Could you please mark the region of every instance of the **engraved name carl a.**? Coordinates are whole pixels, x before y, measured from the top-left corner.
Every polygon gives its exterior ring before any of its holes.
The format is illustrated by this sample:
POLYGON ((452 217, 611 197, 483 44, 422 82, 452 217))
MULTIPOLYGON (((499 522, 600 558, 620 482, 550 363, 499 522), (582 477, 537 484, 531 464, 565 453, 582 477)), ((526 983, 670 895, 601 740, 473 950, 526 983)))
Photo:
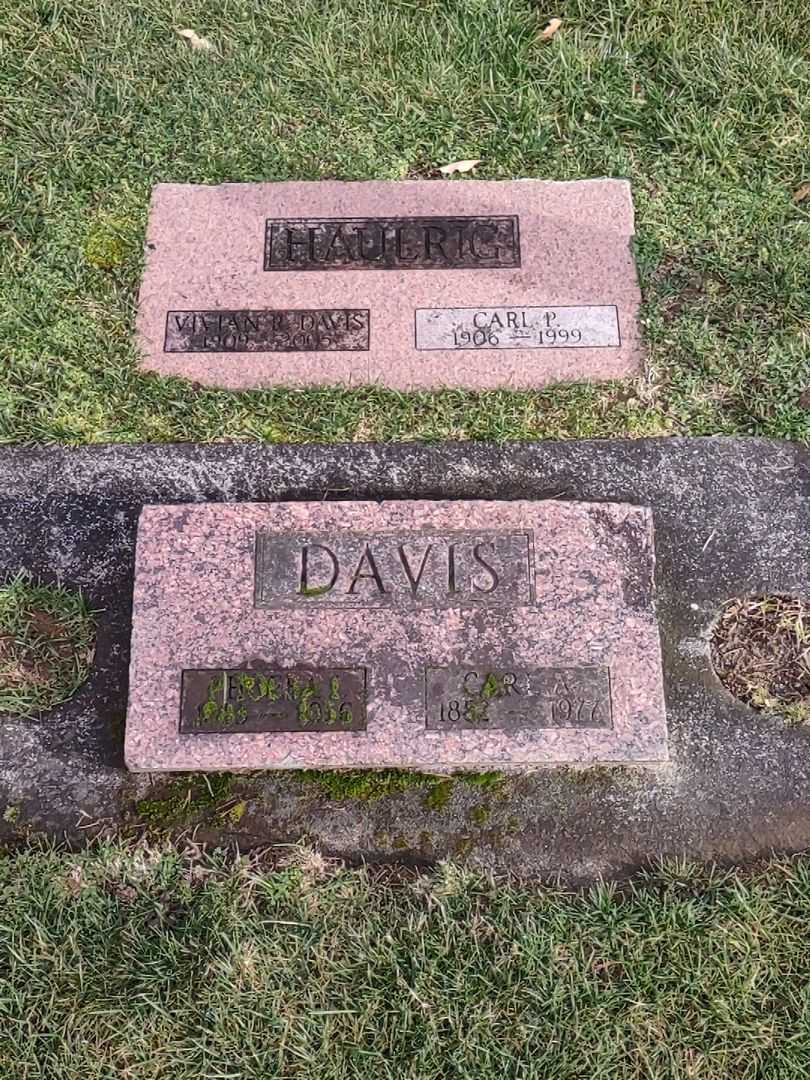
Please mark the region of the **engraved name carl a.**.
POLYGON ((265 607, 332 605, 355 607, 450 607, 460 605, 524 604, 530 602, 532 580, 530 538, 526 532, 464 532, 440 534, 409 532, 396 534, 337 533, 296 536, 259 532, 256 545, 256 606, 265 607))

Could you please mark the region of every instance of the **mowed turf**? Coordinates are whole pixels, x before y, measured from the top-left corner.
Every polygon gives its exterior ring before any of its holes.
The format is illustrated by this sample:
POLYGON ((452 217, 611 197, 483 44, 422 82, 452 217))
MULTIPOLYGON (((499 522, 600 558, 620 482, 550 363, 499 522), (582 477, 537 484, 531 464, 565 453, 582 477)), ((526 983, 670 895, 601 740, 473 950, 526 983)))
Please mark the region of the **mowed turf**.
POLYGON ((303 851, 283 850, 284 866, 162 850, 111 844, 76 855, 31 851, 0 858, 0 1075, 10 1080, 519 1080, 805 1080, 810 1051, 810 861, 779 861, 748 875, 732 872, 709 875, 674 866, 621 893, 603 886, 578 895, 496 882, 446 866, 431 876, 388 878, 384 871, 340 870, 303 851))
POLYGON ((763 9, 735 0, 564 0, 548 11, 525 0, 216 0, 172 4, 159 0, 7 0, 0 23, 0 246, 0 439, 4 441, 303 440, 495 438, 734 433, 810 438, 810 200, 792 197, 810 180, 810 31, 805 0, 779 0, 763 9), (376 389, 224 392, 138 374, 132 332, 146 210, 154 182, 429 177, 443 162, 481 157, 479 178, 620 176, 632 180, 638 220, 637 256, 645 298, 643 320, 650 361, 645 379, 597 387, 582 384, 539 392, 401 394, 376 389), (188 27, 207 37, 214 49, 195 51, 175 30, 188 27), (549 15, 564 20, 553 40, 540 42, 538 32, 549 15))

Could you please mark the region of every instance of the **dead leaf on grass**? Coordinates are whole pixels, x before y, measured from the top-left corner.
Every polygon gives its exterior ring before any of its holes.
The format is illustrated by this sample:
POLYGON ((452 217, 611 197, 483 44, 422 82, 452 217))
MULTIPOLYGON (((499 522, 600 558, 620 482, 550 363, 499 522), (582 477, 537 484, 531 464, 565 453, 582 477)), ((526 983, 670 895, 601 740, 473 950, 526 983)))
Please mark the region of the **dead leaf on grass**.
POLYGON ((484 159, 467 159, 450 163, 440 167, 438 171, 445 175, 450 175, 456 173, 466 173, 474 169, 484 159))
POLYGON ((188 28, 180 28, 175 31, 180 37, 188 41, 191 47, 196 50, 209 51, 213 51, 214 47, 208 39, 197 34, 195 30, 188 28))
POLYGON ((799 405, 803 408, 810 409, 810 387, 803 390, 799 397, 799 405))
POLYGON ((66 890, 73 896, 78 896, 85 884, 85 876, 81 865, 74 864, 65 875, 63 881, 66 890))
POLYGON ((793 194, 793 201, 797 203, 810 198, 810 182, 801 185, 793 194))
POLYGON ((555 35, 562 25, 562 20, 559 18, 552 18, 546 23, 539 35, 541 40, 550 40, 555 35))

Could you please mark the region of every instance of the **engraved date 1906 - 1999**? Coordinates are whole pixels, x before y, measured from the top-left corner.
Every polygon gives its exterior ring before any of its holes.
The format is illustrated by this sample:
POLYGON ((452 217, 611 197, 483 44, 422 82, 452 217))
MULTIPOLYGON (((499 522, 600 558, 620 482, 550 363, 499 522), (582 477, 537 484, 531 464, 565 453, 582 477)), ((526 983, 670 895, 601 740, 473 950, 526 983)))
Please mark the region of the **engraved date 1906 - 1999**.
POLYGON ((426 668, 426 728, 432 730, 502 728, 603 728, 612 726, 609 672, 607 668, 585 666, 577 668, 505 669, 490 670, 479 668, 426 668))
POLYGON ((621 343, 617 308, 613 305, 589 305, 546 307, 529 307, 517 305, 508 307, 416 309, 415 318, 415 345, 419 350, 546 349, 602 347, 619 347, 621 343))
POLYGON ((460 324, 453 328, 453 345, 460 348, 486 346, 499 347, 503 336, 511 343, 530 339, 534 333, 536 346, 575 345, 582 343, 582 330, 576 325, 571 326, 557 325, 558 315, 553 310, 544 311, 535 326, 527 320, 527 310, 505 310, 501 315, 496 311, 485 311, 475 312, 469 325, 460 324))

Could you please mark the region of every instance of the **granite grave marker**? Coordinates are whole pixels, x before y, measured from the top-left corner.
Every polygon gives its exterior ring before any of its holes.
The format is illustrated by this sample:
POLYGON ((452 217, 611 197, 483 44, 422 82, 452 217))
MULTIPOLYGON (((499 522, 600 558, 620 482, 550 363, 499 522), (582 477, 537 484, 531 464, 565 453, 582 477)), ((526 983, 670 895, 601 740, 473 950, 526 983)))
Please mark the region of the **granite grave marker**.
POLYGON ((652 595, 654 552, 650 510, 625 505, 546 501, 218 504, 144 507, 138 528, 126 758, 134 771, 407 766, 434 769, 530 766, 566 762, 647 762, 667 759, 659 636, 652 595))
POLYGON ((617 378, 637 373, 641 359, 637 315, 640 297, 630 245, 634 230, 629 183, 607 179, 561 183, 536 180, 492 181, 313 182, 204 185, 159 184, 154 190, 147 233, 146 267, 139 300, 138 337, 145 369, 233 389, 278 384, 286 385, 375 383, 396 388, 539 386, 560 380, 617 378))
MULTIPOLYGON (((0 840, 10 846, 40 835, 77 846, 115 829, 170 829, 214 846, 263 847, 302 841, 345 860, 429 862, 461 856, 496 871, 575 884, 622 876, 661 858, 754 863, 764 855, 810 848, 810 728, 770 711, 751 708, 721 684, 710 649, 718 618, 731 599, 765 595, 809 596, 810 454, 800 445, 765 438, 670 438, 487 444, 382 444, 327 446, 247 444, 157 444, 43 448, 9 447, 0 452, 3 499, 0 560, 6 580, 24 569, 39 580, 82 590, 98 621, 92 674, 68 701, 36 719, 0 715, 0 840), (482 499, 629 504, 650 507, 655 525, 655 603, 663 656, 668 759, 610 766, 555 766, 513 775, 485 789, 461 778, 440 788, 441 802, 433 805, 434 784, 416 774, 399 786, 400 774, 312 774, 272 770, 210 780, 203 774, 127 772, 123 757, 137 524, 143 506, 187 504, 202 515, 202 505, 316 503, 322 507, 347 494, 371 504, 443 499, 473 511, 482 499)), ((140 717, 179 739, 183 670, 235 671, 244 654, 206 649, 205 638, 244 612, 262 625, 262 647, 247 655, 271 670, 300 668, 301 649, 276 654, 277 629, 296 609, 256 606, 255 565, 249 550, 239 553, 238 590, 230 579, 205 603, 209 625, 199 624, 199 647, 190 648, 188 622, 177 643, 161 628, 155 692, 140 717)), ((350 617, 445 620, 451 636, 474 616, 503 620, 498 607, 354 609, 327 604, 311 614, 332 623, 350 617)), ((367 730, 344 735, 363 742, 373 730, 374 675, 358 654, 324 651, 311 664, 346 672, 368 668, 367 730)), ((144 586, 140 581, 134 695, 148 674, 144 586)), ((309 522, 297 531, 334 537, 337 531, 381 532, 381 522, 309 522)), ((196 549, 186 531, 175 536, 163 562, 183 565, 188 585, 196 549)), ((449 679, 470 656, 421 658, 430 680, 449 679)), ((524 529, 490 514, 487 520, 453 522, 457 531, 524 529)), ((586 653, 576 657, 583 681, 612 663, 586 653)), ((327 556, 312 561, 308 583, 317 588, 331 578, 327 556)), ((521 654, 537 697, 546 666, 521 654)), ((489 695, 489 716, 514 706, 518 697, 489 695)), ((296 732, 266 732, 239 736, 252 740, 302 739, 296 732)), ((513 671, 491 651, 482 675, 513 671)), ((198 581, 219 577, 217 561, 198 564, 198 581)), ((146 734, 131 748, 146 765, 150 760, 146 734)), ((197 733, 184 739, 229 741, 237 736, 197 733)), ((624 714, 614 695, 611 718, 615 731, 624 714)), ((567 624, 570 615, 544 610, 546 619, 567 624)), ((407 544, 416 578, 422 554, 407 544)), ((460 729, 456 737, 476 743, 480 732, 460 729)), ((297 703, 288 701, 274 711, 289 717, 297 703)), ((340 560, 355 556, 351 548, 333 549, 340 560)), ((328 741, 340 737, 329 731, 310 733, 328 741)), ((157 586, 158 557, 148 567, 157 586)), ((428 559, 421 582, 435 571, 428 559)), ((644 599, 636 587, 626 597, 644 599)))

